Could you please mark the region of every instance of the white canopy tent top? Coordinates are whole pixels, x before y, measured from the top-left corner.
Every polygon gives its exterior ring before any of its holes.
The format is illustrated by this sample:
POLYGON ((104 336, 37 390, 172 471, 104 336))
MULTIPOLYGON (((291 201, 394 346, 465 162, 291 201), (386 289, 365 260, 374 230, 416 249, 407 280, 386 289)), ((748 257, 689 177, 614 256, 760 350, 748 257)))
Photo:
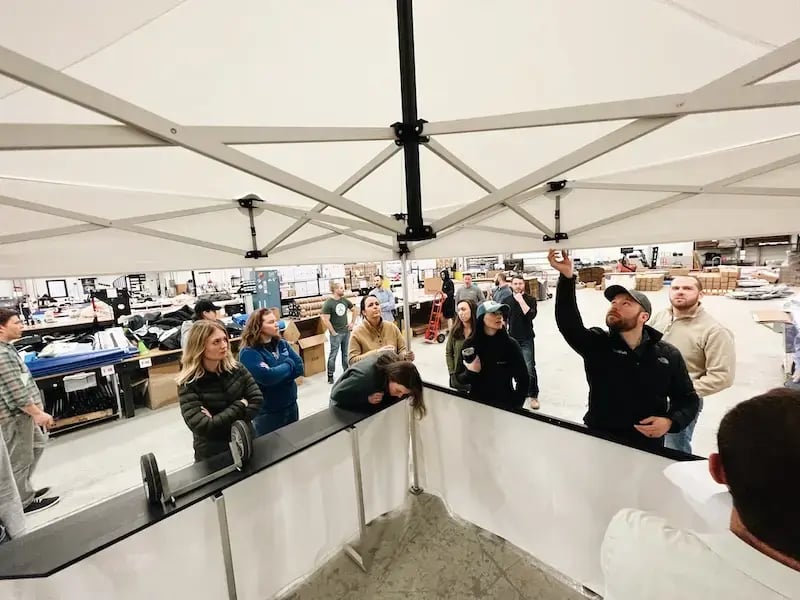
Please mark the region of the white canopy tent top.
MULTIPOLYGON (((402 152, 391 124, 401 119, 396 4, 387 0, 305 0, 298 2, 243 0, 232 6, 210 0, 148 0, 137 3, 39 0, 10 0, 0 10, 0 130, 0 278, 395 259, 406 224, 392 215, 407 212, 402 152), (249 214, 235 201, 250 193, 265 200, 254 218, 257 245, 266 258, 244 258, 252 246, 249 214)), ((566 234, 561 247, 581 248, 786 233, 800 221, 800 41, 796 40, 800 3, 787 0, 738 5, 722 0, 507 0, 501 3, 443 0, 414 5, 418 105, 429 141, 421 151, 422 211, 437 238, 408 244, 412 258, 540 250, 556 243, 542 237, 566 234), (566 181, 557 192, 548 192, 553 181, 566 181)))

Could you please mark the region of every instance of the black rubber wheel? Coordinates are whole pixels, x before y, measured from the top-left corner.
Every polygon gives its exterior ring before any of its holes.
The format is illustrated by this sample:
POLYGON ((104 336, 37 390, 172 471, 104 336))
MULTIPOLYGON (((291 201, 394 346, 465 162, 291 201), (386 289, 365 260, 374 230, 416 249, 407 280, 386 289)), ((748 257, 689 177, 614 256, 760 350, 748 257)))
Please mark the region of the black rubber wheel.
POLYGON ((144 489, 147 501, 152 505, 158 505, 161 503, 162 489, 162 484, 156 459, 152 452, 140 457, 140 464, 144 489))
POLYGON ((446 339, 446 335, 443 333, 439 333, 436 339, 439 344, 444 343, 446 339))
POLYGON ((252 425, 242 420, 238 420, 233 423, 231 431, 231 441, 237 448, 241 457, 242 464, 246 464, 252 456, 253 441, 255 437, 252 425))

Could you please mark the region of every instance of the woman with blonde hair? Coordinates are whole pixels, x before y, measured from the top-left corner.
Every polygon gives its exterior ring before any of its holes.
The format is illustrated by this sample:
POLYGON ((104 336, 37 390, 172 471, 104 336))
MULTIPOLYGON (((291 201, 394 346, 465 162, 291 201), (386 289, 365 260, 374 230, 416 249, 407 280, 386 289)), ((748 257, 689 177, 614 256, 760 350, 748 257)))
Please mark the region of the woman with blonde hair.
POLYGON ((249 422, 255 417, 262 402, 262 393, 248 370, 237 363, 230 351, 227 331, 219 322, 204 320, 195 323, 189 332, 182 360, 182 369, 177 378, 179 389, 179 401, 182 415, 194 438, 193 446, 196 462, 226 451, 229 447, 231 427, 237 419, 249 422))
POLYGON ((258 309, 250 315, 243 331, 239 355, 239 360, 255 380, 263 395, 264 400, 259 413, 254 419, 256 434, 260 436, 299 420, 296 378, 304 374, 304 366, 301 358, 280 335, 278 319, 270 309, 258 309))

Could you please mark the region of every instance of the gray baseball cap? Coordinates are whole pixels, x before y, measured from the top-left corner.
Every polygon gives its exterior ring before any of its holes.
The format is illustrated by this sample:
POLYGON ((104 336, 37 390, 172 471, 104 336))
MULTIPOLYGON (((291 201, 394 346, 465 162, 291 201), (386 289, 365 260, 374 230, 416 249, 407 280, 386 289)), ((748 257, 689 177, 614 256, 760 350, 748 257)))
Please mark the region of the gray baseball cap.
POLYGON ((629 296, 642 307, 649 316, 652 316, 652 306, 647 296, 641 292, 633 289, 628 289, 621 285, 612 285, 604 290, 604 296, 610 301, 620 294, 624 294, 629 296))

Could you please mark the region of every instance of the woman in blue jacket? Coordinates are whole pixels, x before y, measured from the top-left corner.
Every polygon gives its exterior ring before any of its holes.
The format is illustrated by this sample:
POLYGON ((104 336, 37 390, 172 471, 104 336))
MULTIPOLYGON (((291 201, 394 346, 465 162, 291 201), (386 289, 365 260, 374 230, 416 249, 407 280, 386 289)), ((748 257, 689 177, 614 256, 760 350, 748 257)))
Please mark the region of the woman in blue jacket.
POLYGON ((305 373, 302 360, 286 341, 280 337, 278 320, 269 309, 258 309, 251 314, 243 331, 239 355, 239 360, 253 376, 264 397, 259 413, 252 421, 258 436, 274 431, 298 420, 297 387, 295 379, 305 373))

